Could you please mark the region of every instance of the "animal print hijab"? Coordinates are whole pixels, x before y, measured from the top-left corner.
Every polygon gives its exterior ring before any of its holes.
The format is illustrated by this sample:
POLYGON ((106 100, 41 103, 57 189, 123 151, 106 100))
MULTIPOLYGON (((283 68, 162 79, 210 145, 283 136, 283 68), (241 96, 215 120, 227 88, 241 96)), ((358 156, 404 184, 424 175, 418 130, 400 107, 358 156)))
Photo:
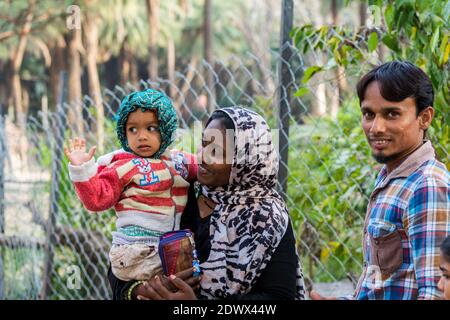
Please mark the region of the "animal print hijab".
MULTIPOLYGON (((212 187, 202 186, 202 194, 217 203, 210 220, 211 249, 208 259, 201 265, 203 272, 200 295, 209 299, 222 299, 235 295, 248 293, 267 265, 285 233, 288 226, 289 218, 288 212, 284 202, 274 188, 277 180, 278 166, 278 157, 273 145, 270 129, 264 119, 253 111, 239 107, 230 107, 217 110, 214 112, 224 112, 232 119, 236 130, 234 136, 234 153, 229 185, 222 187, 212 187)), ((305 299, 303 278, 300 263, 297 254, 297 288, 296 299, 305 299)))

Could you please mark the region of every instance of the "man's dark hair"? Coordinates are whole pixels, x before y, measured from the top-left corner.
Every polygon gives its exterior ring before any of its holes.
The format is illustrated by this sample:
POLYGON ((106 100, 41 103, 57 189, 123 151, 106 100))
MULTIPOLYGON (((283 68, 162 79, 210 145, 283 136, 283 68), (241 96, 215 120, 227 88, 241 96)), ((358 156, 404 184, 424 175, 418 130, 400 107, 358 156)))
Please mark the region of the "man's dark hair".
POLYGON ((403 100, 409 97, 414 98, 416 105, 416 115, 418 116, 420 112, 429 106, 433 106, 434 94, 431 81, 427 75, 423 70, 411 63, 406 61, 392 61, 381 65, 372 70, 361 78, 356 86, 360 104, 364 99, 365 92, 369 84, 374 81, 378 82, 381 94, 384 99, 389 101, 398 102, 403 100))
POLYGON ((443 242, 441 245, 441 250, 442 254, 446 260, 450 262, 450 236, 448 236, 443 242))

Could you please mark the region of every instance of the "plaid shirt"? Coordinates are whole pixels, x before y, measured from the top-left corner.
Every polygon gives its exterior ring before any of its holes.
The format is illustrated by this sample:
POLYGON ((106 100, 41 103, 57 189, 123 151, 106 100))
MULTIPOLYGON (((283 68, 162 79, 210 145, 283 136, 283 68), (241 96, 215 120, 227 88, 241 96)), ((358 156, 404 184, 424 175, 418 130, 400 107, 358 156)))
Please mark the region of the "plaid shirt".
POLYGON ((358 299, 410 300, 415 299, 441 299, 441 294, 436 286, 441 274, 439 269, 440 259, 440 245, 450 232, 450 175, 444 164, 436 160, 434 151, 431 142, 427 141, 413 153, 398 167, 388 174, 384 165, 378 177, 368 205, 363 237, 364 269, 353 298, 358 299))

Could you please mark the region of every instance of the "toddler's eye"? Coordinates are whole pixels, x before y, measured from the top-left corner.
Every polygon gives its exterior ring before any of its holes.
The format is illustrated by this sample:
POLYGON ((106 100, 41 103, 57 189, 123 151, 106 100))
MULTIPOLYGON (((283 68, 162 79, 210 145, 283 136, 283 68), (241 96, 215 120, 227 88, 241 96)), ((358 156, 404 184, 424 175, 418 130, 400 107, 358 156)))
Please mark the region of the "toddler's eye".
POLYGON ((136 133, 137 131, 138 130, 134 127, 131 127, 127 130, 132 133, 136 133))
POLYGON ((159 128, 154 126, 150 126, 146 129, 149 129, 147 130, 151 132, 155 132, 159 131, 159 128))

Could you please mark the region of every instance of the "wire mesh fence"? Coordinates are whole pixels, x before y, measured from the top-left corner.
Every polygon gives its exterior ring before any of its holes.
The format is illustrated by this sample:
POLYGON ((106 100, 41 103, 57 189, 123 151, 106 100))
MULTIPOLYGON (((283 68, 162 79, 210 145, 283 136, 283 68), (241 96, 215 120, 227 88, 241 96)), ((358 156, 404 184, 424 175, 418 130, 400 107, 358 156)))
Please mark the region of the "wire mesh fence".
POLYGON ((103 90, 101 109, 95 105, 93 97, 86 96, 78 105, 66 105, 62 91, 61 102, 54 111, 41 111, 34 115, 28 115, 26 132, 19 131, 10 117, 3 117, 0 126, 1 157, 0 266, 0 298, 13 299, 106 299, 112 297, 107 279, 108 257, 112 231, 115 227, 115 215, 113 209, 99 213, 88 212, 80 203, 68 176, 67 162, 62 153, 64 141, 77 135, 86 138, 88 146, 97 145, 104 153, 120 148, 115 133, 113 116, 118 109, 121 99, 129 92, 150 87, 165 91, 171 97, 177 110, 180 130, 174 147, 193 153, 200 142, 201 126, 215 108, 236 105, 241 105, 254 109, 265 117, 272 128, 280 128, 281 119, 288 117, 289 130, 282 128, 277 135, 286 135, 287 144, 279 144, 279 151, 287 150, 288 158, 280 158, 280 166, 286 170, 286 175, 280 177, 280 189, 285 197, 296 233, 297 243, 308 284, 346 280, 355 283, 361 269, 361 232, 365 210, 377 170, 369 151, 359 124, 360 118, 357 101, 352 94, 342 94, 345 90, 352 92, 355 80, 371 66, 369 62, 345 73, 333 71, 323 73, 308 84, 301 84, 301 79, 308 66, 324 63, 324 57, 316 53, 303 54, 287 42, 282 49, 290 50, 287 60, 281 58, 280 51, 270 51, 271 64, 263 63, 257 55, 233 56, 226 61, 203 62, 198 66, 191 66, 175 74, 175 79, 142 80, 138 83, 103 90), (288 82, 280 83, 280 64, 288 66, 288 82), (279 114, 280 99, 287 99, 288 114, 279 114), (301 86, 309 88, 304 95, 293 95, 301 86), (209 73, 213 80, 213 88, 207 85, 205 77, 209 73))

